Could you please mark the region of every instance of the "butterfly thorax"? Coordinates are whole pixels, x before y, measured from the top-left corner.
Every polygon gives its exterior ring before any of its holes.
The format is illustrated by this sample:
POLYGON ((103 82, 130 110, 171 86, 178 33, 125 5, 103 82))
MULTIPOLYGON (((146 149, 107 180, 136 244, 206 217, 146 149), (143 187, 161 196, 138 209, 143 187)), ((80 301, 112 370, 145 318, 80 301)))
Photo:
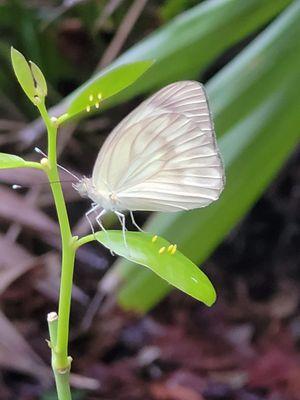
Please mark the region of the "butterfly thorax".
POLYGON ((90 198, 93 202, 98 204, 106 210, 113 210, 111 211, 122 210, 118 205, 118 199, 115 193, 107 190, 103 190, 99 191, 93 184, 92 179, 84 177, 77 183, 73 184, 73 186, 79 193, 82 197, 86 198, 90 198))

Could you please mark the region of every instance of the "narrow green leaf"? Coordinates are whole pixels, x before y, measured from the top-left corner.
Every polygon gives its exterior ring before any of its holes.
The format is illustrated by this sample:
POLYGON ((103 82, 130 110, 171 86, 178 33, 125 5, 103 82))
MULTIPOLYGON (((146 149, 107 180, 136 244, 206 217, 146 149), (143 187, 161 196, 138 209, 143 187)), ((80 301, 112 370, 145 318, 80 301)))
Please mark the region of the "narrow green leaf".
MULTIPOLYGON (((153 238, 151 234, 136 232, 126 232, 126 236, 127 248, 123 237, 122 231, 111 231, 103 232, 96 233, 96 237, 98 241, 115 253, 133 262, 147 267, 170 284, 209 306, 210 306, 216 301, 216 293, 208 277, 191 261, 166 240, 160 237, 153 238)), ((122 300, 122 305, 126 308, 126 296, 122 300)))
MULTIPOLYGON (((246 1, 236 0, 212 0, 202 2, 178 16, 123 53, 111 64, 110 68, 115 68, 121 65, 145 59, 155 59, 155 64, 146 74, 144 79, 140 79, 137 83, 113 97, 105 106, 110 107, 132 97, 180 79, 195 79, 225 50, 260 28, 292 2, 292 0, 279 0, 275 2, 268 0, 250 0, 246 1)), ((103 72, 97 72, 95 76, 92 76, 86 85, 98 78, 103 72)))
POLYGON ((20 157, 15 155, 4 153, 0 153, 0 169, 15 168, 17 168, 26 166, 26 161, 20 157))
POLYGON ((68 119, 84 111, 88 112, 92 109, 99 108, 100 102, 112 96, 113 96, 127 87, 134 82, 151 67, 154 61, 147 60, 119 66, 119 67, 105 71, 100 74, 95 78, 91 80, 72 95, 67 111, 67 116, 64 120, 68 119))
POLYGON ((16 76, 22 88, 30 100, 34 102, 35 90, 35 86, 32 74, 29 65, 26 60, 24 56, 17 50, 11 47, 11 56, 13 68, 16 76))
POLYGON ((47 94, 47 85, 46 80, 41 70, 40 69, 34 62, 30 61, 29 61, 32 73, 33 76, 36 84, 36 94, 40 97, 45 97, 47 94))

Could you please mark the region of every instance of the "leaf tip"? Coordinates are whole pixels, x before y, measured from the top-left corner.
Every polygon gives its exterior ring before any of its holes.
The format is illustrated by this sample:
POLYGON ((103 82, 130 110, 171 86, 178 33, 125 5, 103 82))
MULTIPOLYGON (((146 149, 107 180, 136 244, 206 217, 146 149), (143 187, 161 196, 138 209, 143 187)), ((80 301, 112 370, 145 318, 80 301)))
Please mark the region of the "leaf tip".
POLYGON ((11 55, 12 61, 16 55, 17 56, 18 56, 25 60, 25 58, 23 54, 18 50, 12 46, 11 47, 11 55))
POLYGON ((208 298, 207 297, 206 301, 203 301, 206 306, 211 307, 214 305, 217 299, 217 295, 215 290, 213 286, 211 286, 210 290, 210 294, 208 298))

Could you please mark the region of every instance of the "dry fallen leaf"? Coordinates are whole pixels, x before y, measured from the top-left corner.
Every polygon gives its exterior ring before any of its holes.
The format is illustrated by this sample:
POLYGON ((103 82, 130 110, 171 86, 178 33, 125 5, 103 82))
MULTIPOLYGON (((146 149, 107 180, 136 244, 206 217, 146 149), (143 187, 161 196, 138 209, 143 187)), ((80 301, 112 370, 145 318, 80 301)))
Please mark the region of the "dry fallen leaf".
POLYGON ((37 258, 33 256, 29 253, 20 245, 16 243, 10 241, 5 237, 0 235, 0 295, 4 292, 9 285, 27 271, 35 266, 37 262, 37 258))
POLYGON ((17 371, 33 376, 39 380, 42 384, 47 385, 51 379, 51 371, 32 349, 20 333, 16 329, 12 323, 11 323, 0 310, 0 364, 1 368, 17 371))
POLYGON ((18 223, 31 229, 40 232, 56 234, 59 232, 57 224, 43 212, 36 207, 25 202, 22 196, 11 190, 2 186, 0 189, 0 195, 1 199, 0 206, 0 218, 18 223))

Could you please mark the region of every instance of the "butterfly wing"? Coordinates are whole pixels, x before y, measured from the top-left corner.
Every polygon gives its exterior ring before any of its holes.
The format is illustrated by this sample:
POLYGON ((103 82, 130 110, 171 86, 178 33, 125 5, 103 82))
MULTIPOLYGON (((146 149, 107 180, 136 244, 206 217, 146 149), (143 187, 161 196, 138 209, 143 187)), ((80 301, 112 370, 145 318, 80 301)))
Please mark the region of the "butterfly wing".
POLYGON ((193 81, 182 81, 167 86, 145 101, 124 119, 113 131, 105 142, 98 156, 93 172, 92 181, 95 188, 100 191, 108 191, 115 194, 121 208, 131 210, 166 211, 186 210, 205 206, 218 198, 224 186, 224 170, 217 146, 212 122, 205 93, 202 85, 193 81))

